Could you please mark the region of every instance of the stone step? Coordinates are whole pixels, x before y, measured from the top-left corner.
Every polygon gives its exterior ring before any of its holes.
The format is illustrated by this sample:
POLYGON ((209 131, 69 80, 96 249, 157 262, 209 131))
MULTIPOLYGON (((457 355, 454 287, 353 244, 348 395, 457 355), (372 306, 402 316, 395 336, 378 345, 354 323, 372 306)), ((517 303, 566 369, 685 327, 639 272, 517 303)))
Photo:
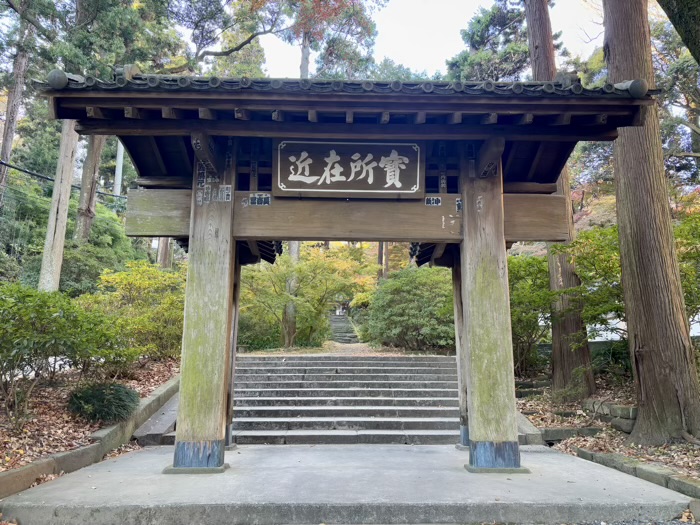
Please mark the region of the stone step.
POLYGON ((370 430, 448 430, 457 431, 459 427, 459 417, 453 417, 345 417, 341 418, 333 417, 247 417, 245 418, 234 418, 232 425, 234 430, 370 430))
POLYGON ((390 374, 384 373, 362 374, 343 374, 339 373, 333 374, 319 374, 313 373, 305 374, 271 373, 236 373, 234 377, 234 382, 239 384, 257 382, 301 382, 314 384, 320 382, 340 382, 351 381, 355 382, 359 381, 370 382, 414 382, 457 381, 457 375, 448 374, 390 374))
POLYGON ((237 444, 374 444, 411 444, 415 445, 424 444, 456 444, 459 439, 459 432, 450 430, 326 430, 322 431, 304 430, 256 431, 242 431, 233 432, 233 438, 237 444))
POLYGON ((431 398, 413 397, 396 398, 392 397, 337 397, 333 398, 315 397, 235 397, 234 406, 360 406, 431 406, 458 407, 458 396, 452 397, 435 397, 431 398))
POLYGON ((451 375, 456 374, 456 366, 452 367, 370 367, 351 367, 347 366, 337 367, 324 366, 312 367, 277 367, 237 366, 236 371, 236 376, 247 374, 277 373, 284 374, 379 374, 421 374, 444 375, 451 375))
POLYGON ((175 427, 175 423, 179 404, 177 393, 171 399, 166 402, 160 410, 145 422, 134 432, 133 436, 137 441, 140 446, 152 446, 164 444, 162 440, 163 435, 171 432, 175 427))
POLYGON ((255 362, 266 363, 272 362, 273 363, 280 362, 284 363, 295 362, 305 363, 314 362, 322 363, 332 361, 343 363, 353 363, 353 365, 368 363, 403 363, 412 366, 416 366, 416 363, 455 364, 457 359, 453 356, 356 356, 325 354, 325 355, 312 354, 304 355, 286 355, 282 354, 276 355, 258 356, 244 355, 237 356, 237 360, 238 364, 255 362))
POLYGON ((382 390, 391 389, 411 388, 416 389, 458 389, 457 381, 348 381, 319 381, 315 382, 295 381, 274 381, 264 382, 254 381, 250 382, 246 381, 235 381, 235 387, 250 389, 277 389, 284 390, 300 388, 313 389, 350 388, 378 389, 382 390))
POLYGON ((397 417, 459 417, 459 409, 455 407, 421 407, 399 406, 344 406, 338 407, 316 406, 293 406, 241 407, 234 407, 234 420, 239 418, 256 417, 294 418, 299 417, 397 417))
POLYGON ((457 396, 456 388, 378 388, 372 389, 362 388, 246 388, 237 386, 234 391, 234 398, 249 397, 321 397, 325 398, 338 396, 339 397, 415 397, 419 396, 428 397, 446 397, 457 396))

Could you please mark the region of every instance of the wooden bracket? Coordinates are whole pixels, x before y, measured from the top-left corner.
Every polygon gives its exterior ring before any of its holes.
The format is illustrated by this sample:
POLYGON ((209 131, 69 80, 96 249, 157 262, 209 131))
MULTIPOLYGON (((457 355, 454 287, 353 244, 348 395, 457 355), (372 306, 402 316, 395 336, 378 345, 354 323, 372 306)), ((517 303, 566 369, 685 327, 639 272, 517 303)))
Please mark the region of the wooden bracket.
POLYGON ((498 172, 498 162, 501 158, 505 147, 505 139, 502 137, 492 137, 485 141, 482 145, 479 151, 477 161, 477 167, 476 176, 479 178, 487 178, 495 176, 498 172))
POLYGON ((215 173, 219 174, 223 173, 224 162, 224 158, 212 137, 203 132, 195 132, 191 134, 191 143, 197 159, 205 165, 207 169, 215 173))

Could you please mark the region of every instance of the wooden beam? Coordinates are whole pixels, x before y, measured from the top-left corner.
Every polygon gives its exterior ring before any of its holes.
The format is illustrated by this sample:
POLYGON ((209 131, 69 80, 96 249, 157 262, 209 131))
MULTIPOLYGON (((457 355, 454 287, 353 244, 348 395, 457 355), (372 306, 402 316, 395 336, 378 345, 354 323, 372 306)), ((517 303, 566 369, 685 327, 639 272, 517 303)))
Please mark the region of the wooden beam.
POLYGON ((571 121, 572 115, 571 113, 563 113, 554 116, 552 120, 552 125, 559 126, 570 125, 571 121))
POLYGON ((198 108, 198 114, 200 119, 207 120, 217 120, 217 112, 214 110, 207 108, 198 108))
POLYGON ((415 115, 414 123, 417 124, 425 124, 426 122, 427 117, 427 113, 424 111, 418 111, 415 115))
POLYGON ((435 247, 432 254, 431 259, 431 265, 435 265, 434 264, 436 260, 441 258, 443 255, 447 246, 447 243, 438 243, 435 247))
POLYGON ((417 127, 413 124, 391 124, 383 126, 376 124, 355 124, 252 121, 221 120, 206 122, 200 120, 185 119, 177 121, 157 120, 147 120, 142 122, 85 120, 78 122, 77 131, 82 134, 93 134, 147 136, 151 135, 168 136, 182 136, 197 130, 215 136, 254 136, 264 138, 293 139, 342 139, 385 140, 389 131, 395 140, 482 140, 486 137, 497 136, 509 140, 538 141, 584 140, 597 141, 608 141, 617 138, 617 130, 593 126, 575 127, 527 126, 497 125, 490 126, 472 125, 451 126, 446 124, 427 124, 417 127))
POLYGON ((505 146, 505 140, 501 137, 493 137, 483 142, 478 154, 476 176, 480 178, 483 178, 495 175, 496 170, 500 165, 502 156, 505 146))
POLYGON ((354 121, 354 112, 352 111, 346 111, 345 114, 345 120, 346 124, 352 124, 354 121))
POLYGON ((462 116, 463 116, 461 112, 456 112, 449 114, 447 119, 447 123, 451 125, 460 124, 462 123, 462 116))
POLYGON ((273 121, 276 122, 282 122, 285 120, 284 116, 284 112, 280 110, 273 110, 271 116, 273 121))
POLYGON ((106 119, 109 117, 105 113, 102 108, 91 106, 86 106, 86 113, 88 118, 102 119, 106 119))
POLYGON ((240 108, 235 108, 234 111, 234 118, 237 120, 242 120, 246 121, 250 120, 251 117, 250 112, 248 109, 240 108))
POLYGON ((167 107, 163 107, 161 111, 161 115, 163 119, 173 119, 175 120, 184 118, 184 114, 183 110, 177 108, 167 107))
POLYGON ((173 177, 140 177, 135 180, 135 184, 138 186, 146 186, 152 188, 188 189, 192 187, 192 181, 188 179, 173 177))
POLYGON ((539 162, 545 148, 543 143, 539 143, 537 146, 536 152, 528 170, 527 179, 529 181, 533 180, 534 177, 538 170, 539 166, 539 162))
MULTIPOLYGON (((434 194, 443 201, 440 207, 425 206, 423 201, 356 201, 272 198, 270 206, 246 206, 250 192, 234 192, 237 220, 233 228, 236 239, 267 241, 282 239, 305 240, 428 241, 438 243, 455 243, 461 240, 461 228, 454 225, 460 220, 461 212, 457 211, 458 194, 434 194), (304 229, 299 227, 305 221, 304 229)), ((185 238, 189 235, 190 201, 191 190, 138 189, 129 191, 126 225, 127 235, 132 236, 185 238)), ((567 211, 564 196, 554 195, 504 194, 505 236, 507 241, 568 241, 567 211)))
POLYGON ((463 238, 460 249, 462 305, 463 313, 458 362, 466 364, 462 371, 466 376, 470 452, 468 470, 475 472, 487 472, 497 468, 520 469, 513 359, 508 280, 501 163, 499 158, 495 177, 482 178, 473 172, 473 163, 464 157, 461 162, 461 195, 463 204, 462 225, 463 238))
POLYGON ((308 121, 311 122, 318 122, 318 117, 317 110, 308 110, 308 121))
POLYGON ((534 115, 531 113, 525 113, 527 114, 520 115, 515 118, 514 123, 516 125, 529 125, 533 123, 534 119, 534 115))
POLYGON ((212 137, 205 133, 201 132, 196 132, 191 135, 192 146, 197 159, 205 165, 207 169, 215 173, 221 173, 223 169, 223 157, 219 151, 217 146, 212 137))
POLYGON ((384 125, 389 123, 391 117, 389 112, 386 111, 381 113, 380 122, 380 124, 384 125))
POLYGON ((519 194, 554 194, 557 190, 557 184, 555 183, 548 184, 528 182, 506 182, 504 185, 504 193, 519 194))
POLYGON ((129 119, 146 119, 147 115, 143 109, 135 107, 124 107, 124 116, 129 119))
MULTIPOLYGON (((225 430, 227 423, 227 394, 232 375, 232 325, 236 308, 234 296, 235 282, 236 243, 233 238, 233 201, 201 199, 199 190, 191 194, 192 226, 189 238, 188 266, 182 347, 180 390, 173 468, 181 472, 190 469, 204 469, 213 472, 224 472, 225 430)), ((212 184, 212 195, 218 194, 221 186, 230 188, 233 183, 235 167, 220 174, 220 181, 212 184)), ((198 182, 198 170, 194 169, 193 186, 198 182)))
POLYGON ((498 121, 498 113, 488 113, 481 118, 480 123, 484 125, 492 125, 497 123, 498 121))

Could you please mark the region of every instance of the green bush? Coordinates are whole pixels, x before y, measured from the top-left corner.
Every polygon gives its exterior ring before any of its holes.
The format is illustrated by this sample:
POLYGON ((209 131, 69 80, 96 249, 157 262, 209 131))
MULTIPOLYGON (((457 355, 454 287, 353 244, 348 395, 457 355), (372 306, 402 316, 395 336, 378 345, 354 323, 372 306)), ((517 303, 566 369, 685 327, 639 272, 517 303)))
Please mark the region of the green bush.
POLYGON ((378 344, 399 347, 414 351, 421 351, 454 348, 455 340, 453 318, 453 297, 450 272, 446 268, 409 267, 392 274, 381 282, 368 308, 366 333, 370 341, 378 344))
POLYGON ((101 365, 122 355, 123 348, 114 327, 113 320, 98 313, 85 311, 60 292, 41 292, 17 283, 0 284, 0 390, 8 417, 20 428, 26 414, 31 395, 37 383, 42 380, 52 380, 58 371, 69 366, 89 368, 88 364, 101 365))
POLYGON ((139 393, 118 383, 95 383, 79 387, 71 393, 68 402, 68 407, 70 411, 90 421, 117 422, 124 421, 134 414, 139 405, 139 393))

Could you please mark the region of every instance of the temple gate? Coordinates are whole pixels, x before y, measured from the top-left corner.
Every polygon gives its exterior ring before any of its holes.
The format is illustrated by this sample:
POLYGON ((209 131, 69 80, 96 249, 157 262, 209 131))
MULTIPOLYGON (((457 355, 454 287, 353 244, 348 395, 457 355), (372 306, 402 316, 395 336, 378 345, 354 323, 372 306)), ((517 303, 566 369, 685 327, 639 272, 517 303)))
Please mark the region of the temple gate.
POLYGON ((230 79, 142 75, 132 66, 125 66, 111 82, 54 71, 41 89, 48 95, 53 118, 76 120, 79 134, 118 135, 140 174, 128 197, 127 235, 175 238, 189 249, 179 411, 173 467, 174 472, 222 472, 231 414, 232 362, 235 354, 240 266, 264 260, 274 262, 281 240, 411 241, 418 244, 416 262, 452 267, 460 401, 461 444, 470 448, 468 469, 475 472, 522 471, 518 446, 506 250, 516 241, 566 241, 570 212, 556 180, 578 140, 614 141, 619 127, 641 125, 645 107, 654 103, 642 80, 585 90, 575 76, 563 75, 554 82, 518 82, 416 83, 230 79))

